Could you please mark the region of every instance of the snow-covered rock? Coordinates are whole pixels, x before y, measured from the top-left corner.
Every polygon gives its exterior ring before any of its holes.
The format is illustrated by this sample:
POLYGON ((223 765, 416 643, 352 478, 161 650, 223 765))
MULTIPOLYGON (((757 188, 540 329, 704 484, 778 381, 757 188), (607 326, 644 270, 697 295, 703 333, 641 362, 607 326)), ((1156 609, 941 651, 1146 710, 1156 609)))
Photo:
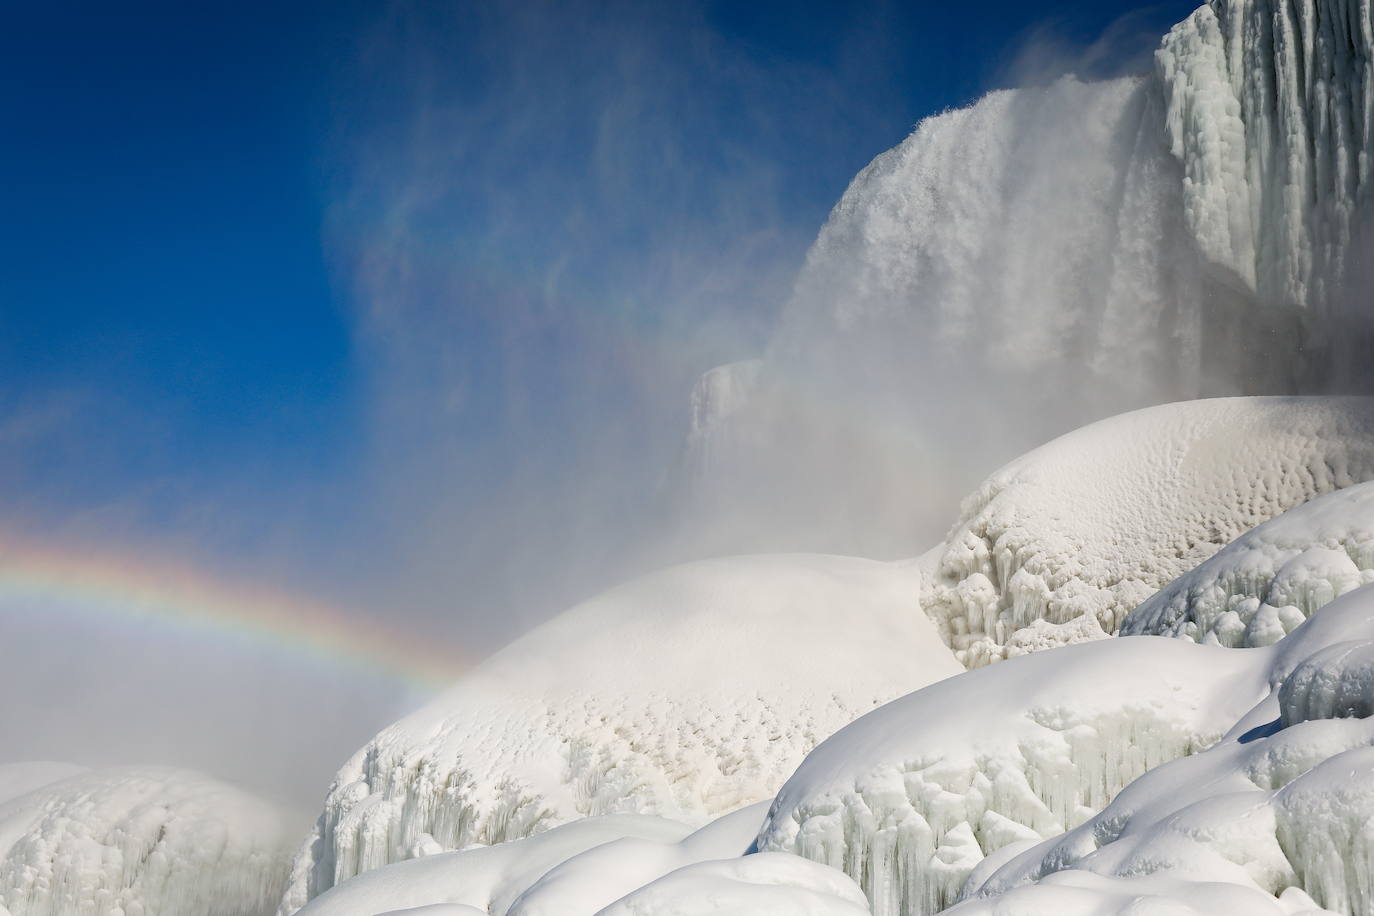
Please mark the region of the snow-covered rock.
MULTIPOLYGON (((1113 417, 1061 437, 1001 468, 964 502, 962 516, 942 546, 922 560, 932 569, 921 603, 959 658, 969 667, 1047 647, 1115 634, 1129 611, 1244 532, 1316 496, 1374 478, 1374 398, 1226 398, 1165 405, 1113 417)), ((1293 533, 1287 524, 1274 529, 1284 541, 1305 542, 1307 532, 1293 533)), ((1300 563, 1311 578, 1315 553, 1300 563)), ((1299 588, 1296 566, 1284 587, 1299 588)), ((1131 632, 1158 632, 1160 627, 1143 627, 1131 632)), ((1352 548, 1363 541, 1352 531, 1352 548)), ((1244 542, 1235 550, 1249 554, 1244 542)))
POLYGON ((741 806, 769 798, 813 746, 843 725, 887 700, 962 670, 917 605, 923 575, 915 566, 829 556, 792 555, 729 558, 676 567, 636 580, 572 609, 493 656, 429 706, 385 730, 343 767, 332 786, 315 835, 298 859, 283 914, 355 874, 426 852, 513 840, 580 817, 621 812, 656 814, 697 825, 741 806))
POLYGON ((85 772, 65 765, 0 766, 0 794, 24 780, 32 787, 0 804, 0 913, 6 907, 17 916, 255 916, 271 913, 285 886, 291 853, 298 835, 277 808, 236 788, 195 773, 161 768, 115 768, 85 772))
POLYGON ((868 916, 870 911, 858 886, 843 873, 804 859, 781 853, 759 853, 732 859, 706 862, 681 868, 631 894, 601 911, 595 916, 868 916))
POLYGON ((854 722, 814 750, 778 794, 757 842, 760 849, 788 851, 838 868, 858 880, 877 914, 932 914, 953 902, 973 868, 988 854, 1011 844, 1056 835, 1086 820, 1109 803, 1120 789, 1156 766, 1205 748, 1220 738, 1267 690, 1266 675, 1248 654, 1178 641, 1147 638, 1101 641, 1038 653, 967 673, 908 695, 854 722))
MULTIPOLYGON (((635 840, 647 846, 668 848, 692 832, 690 827, 660 818, 641 815, 611 815, 580 820, 545 831, 536 836, 487 847, 433 854, 378 868, 341 883, 300 909, 299 916, 369 916, 395 909, 440 906, 469 906, 484 916, 507 916, 513 902, 551 869, 587 851, 615 841, 635 840)), ((569 916, 577 910, 564 910, 569 916)))
POLYGON ((1201 753, 1157 768, 1128 786, 1098 815, 1063 835, 1002 857, 973 876, 964 891, 968 901, 949 912, 961 914, 1121 914, 1142 912, 1132 898, 1157 898, 1158 911, 1231 914, 1312 912, 1317 907, 1340 913, 1374 913, 1374 718, 1374 588, 1363 588, 1335 601, 1274 647, 1232 653, 1267 671, 1271 690, 1217 745, 1201 753))
POLYGON ((770 803, 761 802, 723 816, 676 843, 668 843, 630 838, 609 842, 573 857, 551 869, 535 884, 522 894, 507 911, 506 916, 589 916, 663 876, 702 862, 738 857, 746 853, 753 843, 770 803))
POLYGON ((1365 483, 1313 499, 1251 530, 1192 571, 1174 581, 1131 612, 1121 626, 1122 635, 1159 634, 1234 647, 1266 646, 1279 640, 1320 607, 1374 579, 1374 483, 1365 483))

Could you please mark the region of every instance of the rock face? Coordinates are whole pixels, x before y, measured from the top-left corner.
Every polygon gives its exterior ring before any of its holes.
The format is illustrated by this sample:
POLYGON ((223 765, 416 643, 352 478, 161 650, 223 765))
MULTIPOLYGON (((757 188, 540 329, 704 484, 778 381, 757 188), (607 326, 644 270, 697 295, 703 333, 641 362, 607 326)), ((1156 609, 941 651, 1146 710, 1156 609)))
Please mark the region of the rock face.
POLYGON ((355 874, 427 852, 513 840, 583 816, 622 813, 656 814, 696 825, 746 804, 769 798, 813 746, 853 719, 889 699, 962 670, 917 605, 923 575, 915 566, 827 556, 791 555, 730 558, 675 567, 622 586, 561 615, 497 654, 428 706, 384 731, 342 768, 332 787, 315 836, 299 857, 283 914, 355 874))
POLYGON ((60 765, 0 767, 0 796, 12 794, 0 807, 0 913, 6 907, 17 916, 263 916, 272 912, 284 888, 296 833, 277 809, 243 791, 195 773, 159 768, 119 768, 91 771, 60 765), (11 794, 6 786, 28 790, 11 794))

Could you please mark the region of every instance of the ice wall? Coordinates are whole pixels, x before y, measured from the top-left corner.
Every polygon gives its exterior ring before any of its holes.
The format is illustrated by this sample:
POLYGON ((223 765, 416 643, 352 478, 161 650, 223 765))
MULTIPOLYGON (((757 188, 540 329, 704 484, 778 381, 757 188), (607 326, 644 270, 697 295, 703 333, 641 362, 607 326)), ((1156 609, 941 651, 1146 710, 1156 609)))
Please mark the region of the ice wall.
POLYGON ((1360 208, 1368 195, 1374 138, 1374 73, 1371 69, 1374 34, 1369 0, 1212 0, 1167 34, 1156 58, 1167 107, 1166 123, 1171 151, 1184 165, 1183 197, 1187 223, 1206 259, 1225 268, 1261 299, 1314 311, 1319 319, 1337 304, 1360 208))

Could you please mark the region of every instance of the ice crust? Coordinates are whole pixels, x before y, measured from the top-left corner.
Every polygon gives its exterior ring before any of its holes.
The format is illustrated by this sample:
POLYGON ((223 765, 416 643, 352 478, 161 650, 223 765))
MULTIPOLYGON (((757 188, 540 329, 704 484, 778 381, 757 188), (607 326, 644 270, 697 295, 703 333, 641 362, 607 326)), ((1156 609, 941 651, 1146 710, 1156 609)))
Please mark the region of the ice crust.
POLYGON ((896 696, 962 670, 916 605, 922 574, 915 566, 829 556, 792 555, 729 558, 676 567, 622 586, 565 613, 497 654, 424 709, 386 729, 342 768, 330 791, 314 836, 298 858, 283 915, 352 875, 427 852, 503 842, 586 816, 617 813, 655 814, 697 825, 746 804, 769 799, 810 749, 849 721, 896 696))
POLYGON ((1253 529, 1190 572, 1171 583, 1129 614, 1121 627, 1122 634, 1161 634, 1232 647, 1266 646, 1279 640, 1315 611, 1337 597, 1374 580, 1374 482, 1321 496, 1253 529))
POLYGON ((1337 600, 1274 647, 1234 653, 1267 672, 1271 690, 1219 743, 1197 755, 1156 768, 1127 787, 1102 812, 1071 831, 1009 857, 973 876, 964 891, 966 902, 949 911, 964 916, 1009 913, 1137 913, 1140 898, 1153 897, 1181 912, 1236 914, 1324 911, 1353 914, 1374 913, 1374 720, 1368 717, 1374 702, 1374 587, 1365 587, 1337 600))
MULTIPOLYGON (((1116 633, 1127 614, 1162 588, 1246 531, 1318 495, 1374 478, 1374 398, 1225 398, 1164 405, 1117 416, 1067 434, 1001 468, 963 502, 962 517, 941 547, 923 559, 931 570, 921 604, 958 657, 968 668, 1057 645, 1084 641, 1116 633)), ((1339 557, 1311 553, 1291 568, 1281 584, 1316 599, 1320 574, 1339 557)), ((1298 521, 1270 529, 1285 543, 1321 546, 1298 521)), ((1368 565, 1358 524, 1347 535, 1357 563, 1368 565)), ((1257 546, 1267 536, 1234 547, 1249 558, 1275 550, 1257 546)), ((1136 624, 1130 632, 1161 632, 1165 624, 1136 624)), ((1336 524, 1320 543, 1339 537, 1336 524)), ((1209 576, 1216 567, 1202 566, 1196 575, 1209 576)), ((1339 578, 1340 589, 1359 581, 1339 578)), ((1173 586, 1188 590, 1190 578, 1173 586)), ((1285 614, 1286 629, 1298 621, 1285 614)))
POLYGON ((0 806, 0 910, 23 916, 263 916, 272 912, 284 888, 292 850, 299 834, 277 808, 243 791, 196 773, 162 768, 117 768, 88 771, 66 765, 0 766, 0 797, 9 796, 0 806))

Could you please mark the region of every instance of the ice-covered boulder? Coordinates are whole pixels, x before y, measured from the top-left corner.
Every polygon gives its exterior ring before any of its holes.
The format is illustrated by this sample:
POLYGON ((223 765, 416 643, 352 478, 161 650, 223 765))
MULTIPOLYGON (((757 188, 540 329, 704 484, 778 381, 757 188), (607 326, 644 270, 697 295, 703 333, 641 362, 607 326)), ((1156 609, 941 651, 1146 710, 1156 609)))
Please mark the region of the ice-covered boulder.
POLYGON ((876 914, 932 914, 971 893, 990 898, 969 913, 1135 913, 1130 900, 1159 897, 1159 905, 1200 906, 1199 912, 1299 912, 1310 898, 1338 912, 1371 912, 1374 844, 1363 835, 1374 809, 1369 750, 1374 741, 1374 706, 1374 585, 1337 599, 1273 646, 1241 651, 1152 636, 1106 640, 1031 655, 935 684, 867 715, 816 748, 778 795, 758 840, 759 848, 789 851, 838 867, 861 883, 876 914))
POLYGON ((63 765, 0 766, 0 794, 24 781, 29 789, 0 803, 0 913, 6 907, 17 916, 260 916, 271 913, 283 890, 298 832, 277 808, 241 790, 196 773, 162 768, 117 768, 89 771, 63 765))
POLYGON ((1157 55, 1159 78, 1166 95, 1168 136, 1173 152, 1184 165, 1183 195, 1189 227, 1202 253, 1266 301, 1299 306, 1318 318, 1308 326, 1320 332, 1337 302, 1361 208, 1368 198, 1374 142, 1374 79, 1369 62, 1374 56, 1374 29, 1370 5, 1362 0, 1316 0, 1297 4, 1260 0, 1211 0, 1167 34, 1157 55))
POLYGON ((682 824, 647 816, 613 815, 583 819, 525 838, 494 846, 432 855, 375 869, 337 885, 301 909, 298 916, 373 916, 384 911, 412 914, 480 913, 484 916, 629 916, 636 914, 806 914, 846 916, 869 913, 860 889, 845 875, 808 860, 780 853, 747 856, 768 803, 761 803, 724 816, 694 832, 682 824))
POLYGON ((751 848, 770 803, 760 802, 723 816, 676 843, 668 843, 630 838, 609 842, 573 857, 551 869, 513 903, 505 916, 569 916, 598 913, 605 907, 666 875, 699 863, 741 856, 751 848))
POLYGON ((640 889, 599 912, 594 916, 869 916, 870 911, 858 886, 841 872, 802 858, 780 853, 759 853, 732 859, 706 862, 681 868, 640 889))
POLYGON ((1082 641, 1116 633, 1129 611, 1244 532, 1319 495, 1374 478, 1374 398, 1217 398, 1153 407, 1104 420, 1058 438, 1001 468, 964 502, 962 516, 942 546, 924 559, 933 570, 921 602, 959 658, 970 667, 1058 644, 1082 641))
POLYGON ((1318 497, 1251 530, 1187 574, 1175 580, 1131 612, 1121 626, 1122 635, 1159 634, 1234 647, 1264 646, 1279 640, 1320 607, 1374 579, 1374 483, 1367 483, 1318 497))
POLYGON ((787 851, 839 868, 859 881, 876 914, 933 914, 953 902, 971 871, 988 854, 1011 844, 1057 835, 1101 811, 1121 788, 1156 766, 1205 748, 1225 734, 1267 691, 1266 673, 1248 654, 1158 638, 1101 641, 1020 657, 932 685, 874 711, 836 734, 812 752, 778 794, 757 842, 760 849, 787 851))
POLYGON ((435 906, 464 906, 492 916, 506 916, 513 902, 557 865, 604 844, 630 840, 649 846, 666 849, 692 832, 690 827, 661 818, 639 815, 610 815, 579 820, 546 831, 536 836, 487 847, 428 855, 379 868, 340 883, 299 910, 300 916, 370 916, 391 910, 435 906))
POLYGON ((887 700, 962 670, 917 605, 923 574, 912 565, 815 555, 736 557, 675 567, 626 584, 567 612, 492 657, 427 707, 386 729, 343 767, 331 788, 317 830, 298 861, 283 913, 356 874, 429 851, 503 842, 586 816, 614 813, 656 814, 697 825, 740 806, 769 798, 813 746, 843 725, 887 700))
POLYGON ((961 914, 1123 914, 1140 912, 1141 900, 1149 898, 1160 912, 1233 914, 1327 912, 1374 913, 1374 718, 1374 588, 1364 588, 1337 600, 1273 648, 1236 652, 1268 670, 1271 692, 1218 744, 1194 756, 1159 767, 1128 786, 1101 813, 1067 833, 1026 849, 1012 850, 981 867, 964 888, 967 901, 949 912, 961 914))

